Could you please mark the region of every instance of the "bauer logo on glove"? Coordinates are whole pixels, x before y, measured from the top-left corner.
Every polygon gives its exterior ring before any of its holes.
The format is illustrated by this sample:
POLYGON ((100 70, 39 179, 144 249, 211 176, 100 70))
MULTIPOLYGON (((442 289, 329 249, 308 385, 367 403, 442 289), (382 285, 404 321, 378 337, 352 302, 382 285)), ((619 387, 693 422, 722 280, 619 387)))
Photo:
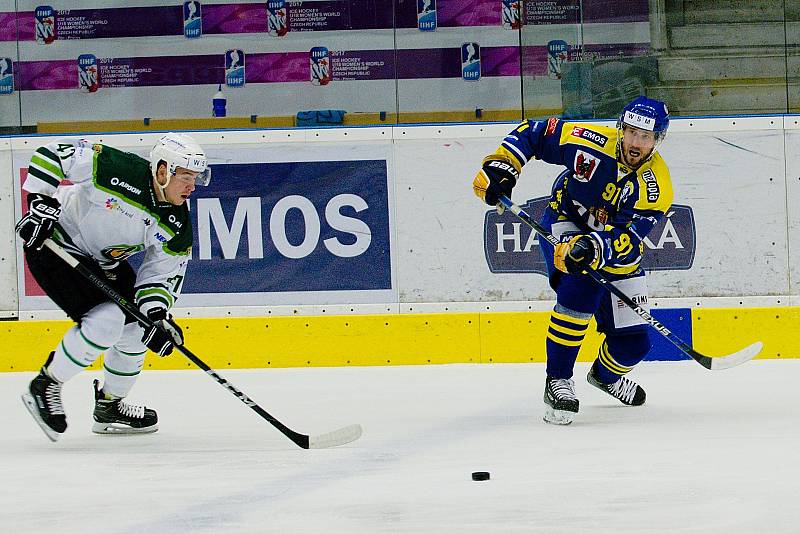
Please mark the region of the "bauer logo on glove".
POLYGON ((483 158, 482 168, 473 180, 473 189, 475 194, 491 206, 497 206, 500 195, 510 196, 519 176, 520 167, 507 155, 495 153, 483 158))

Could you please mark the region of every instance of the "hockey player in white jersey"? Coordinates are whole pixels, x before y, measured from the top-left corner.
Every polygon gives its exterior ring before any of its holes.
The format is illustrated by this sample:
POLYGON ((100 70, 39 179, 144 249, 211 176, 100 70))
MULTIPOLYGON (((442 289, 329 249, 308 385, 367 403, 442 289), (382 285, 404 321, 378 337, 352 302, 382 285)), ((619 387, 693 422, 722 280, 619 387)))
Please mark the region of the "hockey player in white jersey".
POLYGON ((188 135, 171 133, 161 137, 150 152, 150 161, 131 153, 81 140, 62 140, 38 148, 31 159, 23 189, 27 193, 28 211, 16 225, 31 273, 50 298, 76 322, 50 354, 22 397, 30 412, 51 440, 56 441, 68 426, 61 397, 61 386, 104 353, 103 386, 95 379, 94 433, 141 433, 157 431, 156 411, 124 401, 142 368, 147 348, 163 357, 183 342, 182 330, 168 313, 180 292, 193 239, 187 201, 197 184, 208 185, 211 175, 203 149, 188 135), (42 244, 49 237, 98 274, 153 321, 155 327, 144 327, 127 315, 104 294, 42 244), (143 251, 145 257, 136 273, 126 258, 143 251), (61 185, 67 179, 73 185, 61 185))

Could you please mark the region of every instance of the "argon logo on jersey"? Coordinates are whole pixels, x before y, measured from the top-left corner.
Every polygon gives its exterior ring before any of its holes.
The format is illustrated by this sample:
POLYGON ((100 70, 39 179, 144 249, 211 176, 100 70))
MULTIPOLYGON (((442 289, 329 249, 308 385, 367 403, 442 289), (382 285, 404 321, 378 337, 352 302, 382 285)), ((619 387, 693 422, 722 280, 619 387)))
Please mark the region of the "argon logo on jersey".
POLYGON ((596 171, 601 161, 595 156, 581 150, 577 150, 576 153, 573 168, 574 172, 574 176, 578 181, 585 182, 589 182, 596 171))
POLYGON ((116 177, 111 177, 110 183, 115 186, 118 186, 131 192, 135 194, 141 194, 141 190, 123 181, 116 177))
MULTIPOLYGON (((507 210, 502 214, 498 214, 496 210, 492 209, 486 212, 484 223, 484 248, 487 265, 492 273, 536 273, 547 276, 547 268, 541 253, 540 245, 541 237, 507 210)), ((673 205, 660 219, 643 241, 645 251, 643 255, 642 266, 646 271, 663 270, 686 270, 692 267, 696 251, 696 228, 691 207, 684 205, 673 205)), ((520 205, 535 220, 540 220, 549 203, 550 197, 538 197, 520 205)))
POLYGON ((601 147, 605 147, 605 146, 609 138, 597 132, 596 132, 583 127, 574 127, 571 133, 572 136, 582 138, 587 140, 601 147))
POLYGON ((648 169, 642 173, 642 178, 646 185, 647 196, 648 202, 653 203, 657 201, 660 195, 660 189, 656 178, 652 171, 648 169))

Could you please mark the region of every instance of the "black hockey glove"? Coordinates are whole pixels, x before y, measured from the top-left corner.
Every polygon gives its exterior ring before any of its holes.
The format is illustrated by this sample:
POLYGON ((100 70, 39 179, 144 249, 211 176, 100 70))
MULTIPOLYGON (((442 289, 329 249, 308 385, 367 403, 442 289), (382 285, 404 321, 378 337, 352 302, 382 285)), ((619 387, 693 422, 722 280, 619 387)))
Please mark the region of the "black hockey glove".
POLYGON ((510 157, 500 154, 492 154, 483 158, 482 167, 473 181, 473 190, 477 196, 485 201, 489 206, 496 206, 499 200, 499 196, 504 195, 510 197, 519 176, 519 170, 510 157))
POLYGON ((153 324, 144 326, 145 333, 141 340, 150 350, 162 357, 171 354, 174 346, 183 344, 183 338, 182 329, 173 321, 171 317, 164 308, 156 308, 151 310, 146 314, 153 324))
POLYGON ((561 243, 555 247, 554 256, 554 266, 563 272, 571 274, 577 274, 589 269, 597 269, 599 262, 600 246, 596 239, 589 235, 574 235, 567 241, 561 243))
POLYGON ((45 240, 49 238, 52 234, 61 212, 61 206, 58 200, 52 197, 32 192, 28 197, 29 210, 16 224, 15 230, 24 242, 24 247, 41 250, 45 240))

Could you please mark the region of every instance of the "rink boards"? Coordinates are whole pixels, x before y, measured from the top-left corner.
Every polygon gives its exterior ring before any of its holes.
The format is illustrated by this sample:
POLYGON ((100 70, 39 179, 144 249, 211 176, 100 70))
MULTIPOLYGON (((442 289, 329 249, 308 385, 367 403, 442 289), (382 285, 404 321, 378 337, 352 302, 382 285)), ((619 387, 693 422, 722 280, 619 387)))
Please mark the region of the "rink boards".
MULTIPOLYGON (((187 347, 213 368, 251 368, 468 363, 520 363, 545 361, 545 335, 550 314, 544 311, 528 312, 493 312, 331 316, 223 318, 187 318, 180 321, 185 329, 187 347)), ((777 308, 750 308, 668 309, 654 310, 653 315, 684 340, 705 354, 712 356, 731 353, 759 340, 765 343, 759 358, 794 358, 800 356, 800 309, 793 307, 777 308)), ((31 371, 39 368, 47 353, 55 347, 71 324, 67 321, 20 321, 4 323, 0 337, 5 356, 0 362, 0 371, 31 371)), ((647 360, 678 360, 687 358, 656 332, 652 332, 653 349, 647 360)), ((195 367, 177 352, 164 359, 149 353, 144 367, 154 369, 186 369, 195 367)), ((592 361, 596 355, 601 339, 591 328, 579 356, 579 361, 592 361)))
MULTIPOLYGON (((190 202, 195 238, 192 259, 175 313, 188 328, 187 345, 215 367, 245 367, 543 361, 545 327, 552 299, 536 237, 508 214, 500 216, 474 198, 470 184, 483 156, 492 151, 514 124, 495 124, 195 132, 209 155, 214 177, 210 188, 198 188, 190 202)), ((660 151, 670 167, 675 195, 673 208, 645 241, 649 291, 655 315, 684 340, 712 355, 729 352, 761 339, 766 344, 762 357, 798 357, 793 317, 800 293, 800 208, 800 125, 797 116, 674 119, 660 151)), ((20 185, 33 149, 55 138, 40 136, 0 138, 0 318, 0 340, 5 348, 0 370, 33 370, 69 326, 27 273, 12 226, 21 213, 20 185)), ((535 213, 542 208, 558 168, 534 160, 525 167, 513 199, 535 213)), ((145 155, 159 134, 149 133, 87 135, 88 139, 145 155)), ((653 357, 665 360, 680 355, 655 332, 653 357)), ((148 362, 153 368, 189 367, 180 357, 148 362)), ((599 340, 591 337, 580 358, 593 358, 599 340)))

